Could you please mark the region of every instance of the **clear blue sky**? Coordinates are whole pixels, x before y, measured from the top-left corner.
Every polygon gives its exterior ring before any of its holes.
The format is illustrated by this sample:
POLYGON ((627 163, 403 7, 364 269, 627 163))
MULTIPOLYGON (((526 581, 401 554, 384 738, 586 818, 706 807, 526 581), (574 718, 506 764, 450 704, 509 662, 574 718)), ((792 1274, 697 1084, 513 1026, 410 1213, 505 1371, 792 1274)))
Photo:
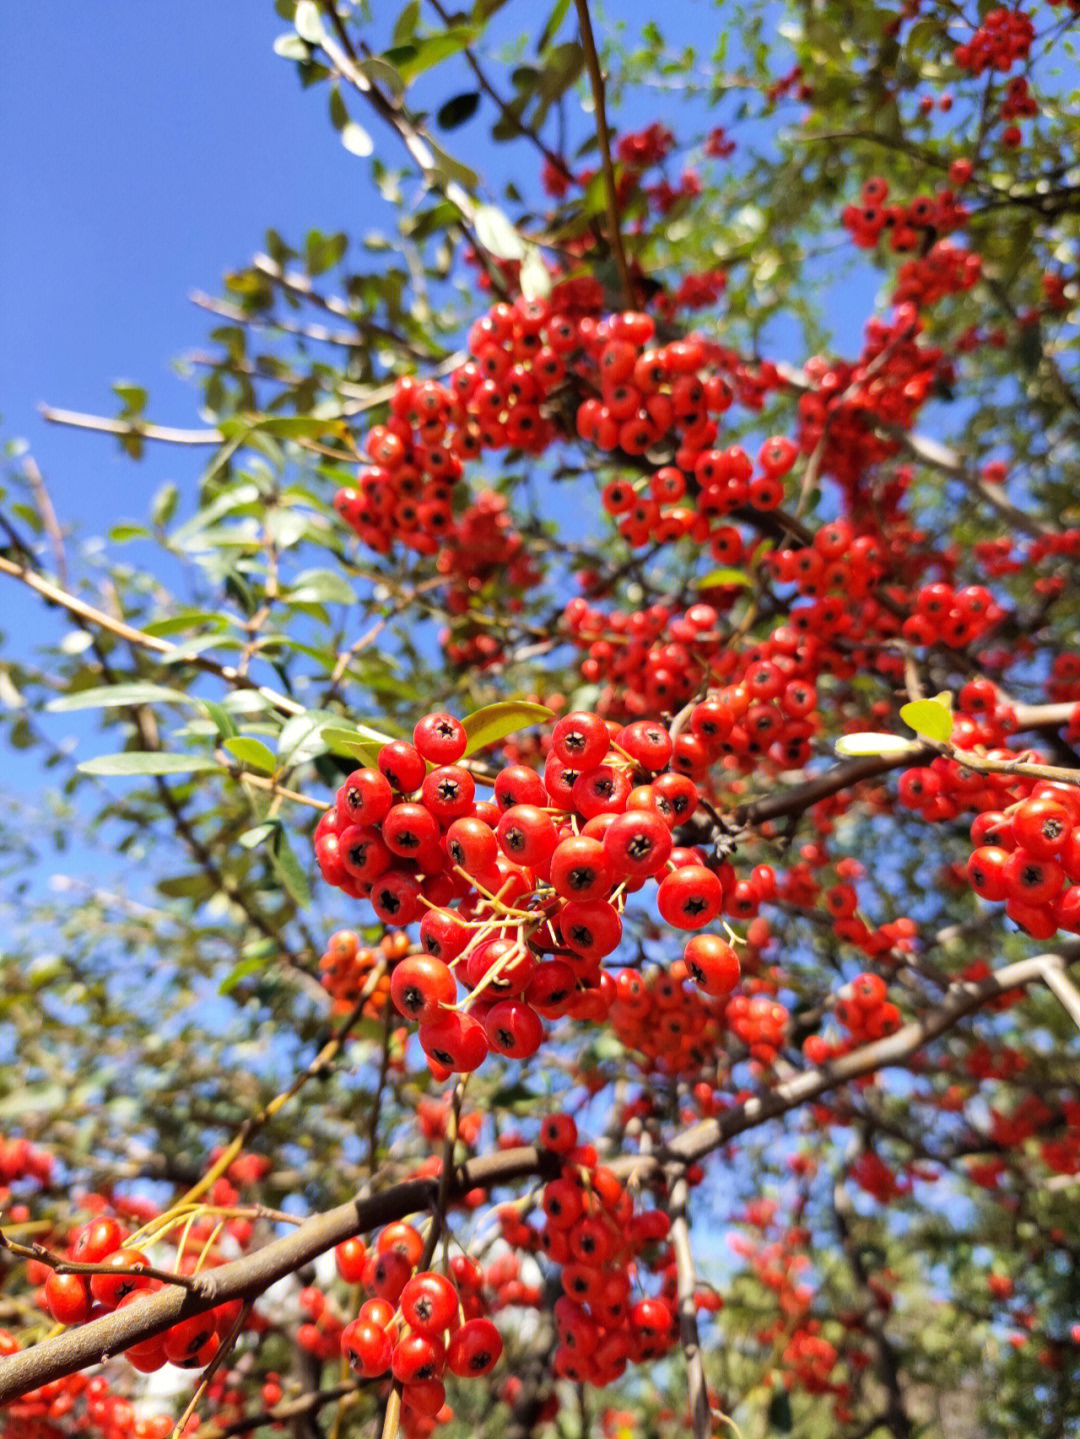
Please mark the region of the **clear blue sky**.
POLYGON ((0 234, 0 434, 29 440, 62 516, 76 517, 93 531, 123 515, 143 517, 145 498, 163 478, 192 481, 200 456, 151 446, 142 465, 133 465, 110 440, 50 427, 37 416, 38 403, 108 414, 120 408, 109 388, 116 379, 131 378, 150 388, 152 417, 162 423, 197 424, 197 392, 170 369, 183 352, 203 345, 212 319, 187 301, 193 288, 219 294, 222 271, 246 262, 271 224, 288 237, 371 222, 366 166, 339 145, 326 117, 325 89, 303 92, 290 64, 273 54, 273 40, 287 28, 268 0, 192 0, 181 6, 123 0, 88 5, 42 0, 7 14, 0 26, 0 182, 5 218, 0 234))

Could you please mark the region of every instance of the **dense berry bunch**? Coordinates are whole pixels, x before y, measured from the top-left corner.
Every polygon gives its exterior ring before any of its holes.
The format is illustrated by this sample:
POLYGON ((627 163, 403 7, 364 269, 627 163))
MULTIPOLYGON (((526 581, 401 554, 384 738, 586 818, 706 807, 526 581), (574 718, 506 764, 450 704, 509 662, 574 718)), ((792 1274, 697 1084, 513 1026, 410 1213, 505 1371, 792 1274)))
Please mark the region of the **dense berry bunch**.
POLYGON ((614 1034, 626 1047, 645 1056, 645 1070, 690 1080, 707 1071, 715 1077, 724 1027, 724 995, 736 986, 740 976, 739 958, 727 942, 711 935, 689 941, 705 951, 699 959, 700 972, 709 976, 714 994, 687 983, 680 975, 689 968, 686 961, 679 961, 668 971, 661 968, 621 971, 616 982, 616 1000, 609 1015, 614 1034))
POLYGON ((1000 782, 995 788, 1001 804, 983 808, 970 827, 974 848, 966 868, 971 886, 983 899, 1005 902, 1007 915, 1034 937, 1046 940, 1062 928, 1080 934, 1080 790, 1051 781, 1009 781, 1005 776, 985 776, 1000 782))
MULTIPOLYGON (((376 949, 363 945, 355 931, 341 930, 331 935, 319 964, 321 982, 334 999, 335 1012, 344 1013, 350 1011, 359 1000, 377 967, 393 964, 409 952, 411 945, 408 936, 398 930, 384 935, 376 949)), ((373 984, 363 1011, 364 1017, 375 1018, 382 1014, 389 992, 390 984, 389 975, 381 975, 373 984)))
POLYGON ((809 455, 822 443, 821 472, 832 476, 852 494, 869 469, 897 454, 900 444, 885 433, 890 426, 909 430, 920 410, 939 385, 947 385, 953 378, 953 363, 941 346, 924 344, 918 339, 925 325, 913 305, 907 302, 897 305, 888 321, 874 317, 866 323, 864 350, 856 363, 814 357, 803 367, 812 387, 799 398, 800 446, 809 455))
POLYGON ((1030 17, 1018 9, 996 8, 987 12, 969 40, 956 46, 953 56, 957 65, 977 76, 988 70, 1007 71, 1016 63, 1027 58, 1035 35, 1035 27, 1030 17))
MULTIPOLYGON (((958 204, 953 190, 942 188, 932 195, 918 195, 906 204, 898 203, 887 204, 889 184, 883 176, 874 176, 862 188, 859 205, 848 205, 842 212, 843 223, 856 244, 863 248, 873 248, 884 233, 889 233, 891 249, 898 252, 914 251, 923 246, 928 236, 938 238, 964 226, 970 217, 966 209, 958 204)), ((977 276, 979 268, 978 255, 969 255, 977 276)))
POLYGON ((664 1210, 640 1208, 634 1194, 608 1169, 598 1163, 595 1148, 577 1144, 576 1126, 568 1115, 552 1116, 543 1125, 542 1141, 562 1157, 560 1176, 547 1184, 542 1193, 543 1225, 538 1231, 511 1212, 504 1215, 503 1235, 513 1246, 540 1253, 558 1267, 562 1294, 553 1307, 558 1344, 552 1364, 557 1376, 600 1387, 618 1380, 630 1363, 644 1363, 663 1357, 676 1342, 673 1263, 669 1249, 655 1250, 666 1238, 671 1224, 664 1210), (659 1297, 634 1297, 635 1282, 648 1270, 673 1273, 659 1297))
POLYGON ((346 1240, 336 1251, 338 1273, 349 1284, 362 1284, 370 1294, 351 1323, 342 1323, 329 1299, 319 1290, 308 1291, 310 1303, 323 1330, 311 1340, 340 1352, 355 1374, 366 1381, 390 1376, 401 1386, 403 1429, 409 1439, 422 1439, 454 1416, 447 1404, 443 1380, 447 1373, 469 1380, 484 1377, 496 1364, 504 1347, 498 1329, 484 1313, 482 1270, 463 1255, 452 1265, 454 1278, 419 1267, 425 1244, 417 1229, 405 1223, 394 1223, 381 1230, 370 1254, 361 1239, 346 1240), (327 1325, 322 1322, 326 1314, 334 1316, 327 1325))
MULTIPOLYGON (((56 1322, 67 1325, 79 1324, 139 1301, 163 1288, 165 1280, 144 1271, 154 1266, 119 1219, 104 1214, 75 1230, 64 1257, 79 1265, 101 1266, 104 1272, 88 1273, 51 1271, 36 1261, 31 1261, 31 1278, 42 1283, 39 1300, 56 1322)), ((229 1333, 241 1311, 241 1301, 231 1301, 179 1323, 159 1335, 124 1352, 127 1359, 140 1372, 153 1372, 168 1363, 184 1368, 204 1368, 216 1353, 222 1338, 229 1333)), ((189 1275, 201 1268, 223 1263, 223 1254, 212 1242, 222 1228, 205 1219, 187 1226, 176 1262, 176 1272, 189 1275)), ((237 1190, 226 1180, 219 1180, 213 1197, 220 1206, 236 1202, 237 1190)), ((251 1226, 235 1220, 230 1230, 232 1239, 246 1241, 251 1236, 251 1226)))
MULTIPOLYGON (((423 954, 403 958, 392 971, 391 996, 400 1013, 419 1022, 421 1045, 436 1072, 475 1070, 491 1049, 517 1060, 533 1054, 544 1039, 544 1019, 604 1019, 614 1001, 617 986, 602 964, 619 947, 627 898, 643 889, 665 923, 678 930, 702 931, 723 912, 749 920, 776 891, 775 875, 767 865, 740 880, 728 862, 706 864, 703 851, 675 844, 674 829, 692 819, 700 794, 692 775, 705 773, 736 721, 724 692, 694 708, 688 728, 674 740, 665 725, 641 720, 620 728, 589 712, 574 712, 555 723, 543 773, 518 764, 507 766, 495 777, 492 800, 477 800, 473 775, 462 765, 467 733, 449 714, 429 714, 416 725, 413 744, 390 742, 380 749, 377 768, 360 769, 346 780, 315 832, 315 849, 324 878, 358 898, 367 899, 383 923, 419 924, 423 954)), ((727 995, 739 974, 724 942, 699 934, 687 946, 683 971, 708 994, 727 995)), ((735 706, 753 716, 752 697, 741 692, 735 706)), ((783 689, 782 675, 769 671, 768 686, 783 689)))
MULTIPOLYGON (((174 1418, 168 1414, 147 1415, 145 1402, 137 1407, 126 1394, 116 1391, 110 1378, 103 1374, 88 1375, 81 1372, 32 1389, 6 1406, 0 1420, 0 1439, 58 1439, 61 1435, 74 1432, 103 1439, 168 1439, 174 1430, 174 1418)), ((18 1345, 14 1335, 0 1329, 0 1358, 16 1353, 18 1345)))

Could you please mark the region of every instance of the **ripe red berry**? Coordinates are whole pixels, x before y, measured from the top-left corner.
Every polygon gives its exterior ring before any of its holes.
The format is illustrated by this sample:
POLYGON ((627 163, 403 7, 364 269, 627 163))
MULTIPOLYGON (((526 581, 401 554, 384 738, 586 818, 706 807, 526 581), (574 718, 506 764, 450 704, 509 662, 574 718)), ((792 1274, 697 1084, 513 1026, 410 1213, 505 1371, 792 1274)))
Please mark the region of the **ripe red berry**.
POLYGON ((733 990, 739 981, 741 971, 738 957, 731 945, 717 936, 699 933, 689 939, 684 950, 684 961, 691 979, 708 994, 716 996, 725 996, 733 990))
POLYGON ((452 765, 464 755, 467 745, 467 734, 461 722, 447 713, 439 712, 426 715, 416 724, 413 734, 413 744, 425 760, 437 765, 452 765))

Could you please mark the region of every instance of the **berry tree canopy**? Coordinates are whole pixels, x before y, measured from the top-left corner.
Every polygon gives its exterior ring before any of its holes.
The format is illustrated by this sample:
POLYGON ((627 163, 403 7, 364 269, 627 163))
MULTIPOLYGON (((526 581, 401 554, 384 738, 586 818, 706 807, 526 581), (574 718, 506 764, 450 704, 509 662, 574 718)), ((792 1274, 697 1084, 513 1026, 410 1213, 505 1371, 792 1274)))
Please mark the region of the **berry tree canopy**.
POLYGON ((1080 1436, 1080 504, 1079 0, 1021 0, 1013 8, 922 0, 657 7, 574 2, 277 0, 281 85, 301 84, 358 171, 335 233, 267 234, 250 262, 226 274, 196 366, 203 428, 178 429, 130 385, 115 419, 47 410, 59 422, 110 432, 131 457, 170 442, 186 475, 97 546, 76 545, 33 458, 11 447, 0 502, 0 578, 42 602, 33 635, 6 634, 0 668, 5 741, 21 780, 0 821, 4 871, 0 1102, 0 1433, 6 1439, 269 1436, 603 1439, 990 1439, 1080 1436))

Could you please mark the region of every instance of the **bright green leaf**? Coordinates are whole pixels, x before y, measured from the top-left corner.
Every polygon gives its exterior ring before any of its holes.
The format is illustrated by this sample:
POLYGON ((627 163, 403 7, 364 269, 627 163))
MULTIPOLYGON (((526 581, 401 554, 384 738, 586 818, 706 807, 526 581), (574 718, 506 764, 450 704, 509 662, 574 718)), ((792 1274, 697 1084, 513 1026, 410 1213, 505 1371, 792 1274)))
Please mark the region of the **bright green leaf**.
POLYGON ((50 702, 46 707, 50 712, 67 712, 98 708, 114 708, 159 703, 189 704, 193 702, 192 697, 176 689, 145 682, 131 682, 122 684, 94 687, 63 696, 50 702))
POLYGON ((300 909, 307 908, 311 902, 311 895, 307 877, 288 841, 283 830, 279 829, 268 851, 271 863, 286 891, 300 909))
POLYGON ((204 700, 200 703, 213 723, 219 736, 225 739, 235 737, 239 732, 237 725, 228 712, 220 703, 204 700))
POLYGON ((222 747, 242 763, 266 773, 273 773, 276 767, 276 761, 273 753, 266 744, 256 738, 245 736, 234 736, 225 740, 222 747))
POLYGON ((900 718, 915 732, 932 741, 947 742, 952 734, 954 722, 951 707, 940 699, 920 699, 904 705, 900 711, 900 718))
POLYGON ((466 717, 462 722, 468 738, 465 754, 470 755, 521 729, 546 722, 554 717, 553 711, 542 705, 526 701, 511 700, 496 703, 486 706, 466 717))
POLYGON ((274 820, 267 820, 250 828, 239 835, 237 841, 242 847, 250 849, 258 847, 280 828, 280 821, 274 820))
POLYGON ((283 597, 295 603, 331 604, 335 603, 348 604, 355 603, 357 597, 349 583, 338 572, 325 569, 315 569, 299 573, 283 597))
POLYGON ((736 568, 722 567, 712 571, 701 578, 696 582, 698 588, 727 587, 736 586, 747 587, 751 585, 751 579, 742 571, 736 568))
POLYGON ((835 752, 844 757, 867 756, 873 755, 886 756, 899 755, 912 750, 914 746, 908 741, 892 734, 872 732, 858 732, 840 737, 835 744, 835 752))
POLYGON ((200 755, 187 755, 157 751, 133 751, 102 756, 80 763, 77 767, 81 773, 100 776, 166 775, 199 772, 220 771, 221 766, 215 759, 200 755))

